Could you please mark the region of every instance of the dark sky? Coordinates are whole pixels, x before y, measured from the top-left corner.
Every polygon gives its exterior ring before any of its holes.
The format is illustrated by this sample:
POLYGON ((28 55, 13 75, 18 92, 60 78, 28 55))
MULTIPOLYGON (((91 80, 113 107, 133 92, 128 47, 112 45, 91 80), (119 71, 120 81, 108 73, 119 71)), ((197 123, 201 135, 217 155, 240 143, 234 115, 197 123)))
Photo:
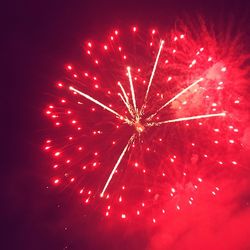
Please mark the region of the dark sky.
MULTIPOLYGON (((2 59, 4 72, 1 82, 1 95, 4 118, 2 118, 2 130, 3 134, 1 164, 2 189, 3 197, 1 201, 3 221, 1 225, 1 236, 0 249, 64 249, 67 245, 69 249, 153 249, 160 234, 149 241, 148 232, 134 229, 129 232, 122 227, 115 231, 103 229, 101 225, 94 227, 88 219, 80 223, 76 217, 79 213, 77 209, 76 201, 66 194, 46 190, 48 172, 47 159, 40 149, 41 135, 49 125, 42 116, 42 110, 46 101, 46 95, 50 90, 51 84, 61 77, 63 65, 67 62, 79 59, 81 55, 80 50, 81 42, 87 38, 104 34, 109 29, 113 27, 124 27, 136 23, 145 27, 154 25, 162 27, 174 24, 176 18, 180 18, 184 15, 191 15, 202 14, 207 21, 216 23, 231 19, 239 23, 243 19, 249 20, 250 1, 173 1, 89 1, 10 1, 0 4, 4 19, 2 23, 3 28, 1 37, 3 54, 2 59), (57 206, 61 200, 68 201, 60 210, 57 206)), ((242 248, 242 241, 239 249, 236 241, 234 250, 246 250, 250 248, 242 248)), ((230 232, 226 233, 220 232, 223 239, 230 237, 230 232)), ((234 224, 241 227, 240 220, 234 224)), ((245 21, 245 28, 249 31, 248 25, 245 21)), ((94 223, 98 224, 95 218, 91 218, 94 223)), ((191 249, 179 246, 179 249, 191 249)), ((231 226, 230 222, 226 221, 226 225, 231 226)), ((212 238, 206 238, 210 243, 212 238)))

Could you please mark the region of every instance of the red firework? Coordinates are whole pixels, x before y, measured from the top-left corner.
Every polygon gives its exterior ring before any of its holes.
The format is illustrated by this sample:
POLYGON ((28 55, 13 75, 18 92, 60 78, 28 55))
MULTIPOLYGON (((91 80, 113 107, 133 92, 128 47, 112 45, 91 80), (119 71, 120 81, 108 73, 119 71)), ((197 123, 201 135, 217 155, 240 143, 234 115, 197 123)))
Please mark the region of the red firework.
POLYGON ((215 197, 221 188, 217 185, 220 174, 240 166, 238 153, 241 147, 239 140, 241 133, 237 113, 242 100, 236 89, 235 81, 235 65, 230 56, 224 54, 215 39, 207 34, 201 39, 195 39, 191 33, 174 31, 163 35, 155 29, 143 33, 135 26, 127 31, 113 30, 104 43, 88 41, 82 46, 85 55, 84 66, 66 65, 66 79, 56 84, 61 97, 46 107, 45 114, 51 119, 55 129, 45 141, 44 149, 52 155, 53 167, 53 184, 76 188, 86 205, 100 208, 101 213, 107 217, 114 216, 125 221, 135 218, 146 218, 155 223, 171 209, 179 210, 193 204, 201 192, 215 197))

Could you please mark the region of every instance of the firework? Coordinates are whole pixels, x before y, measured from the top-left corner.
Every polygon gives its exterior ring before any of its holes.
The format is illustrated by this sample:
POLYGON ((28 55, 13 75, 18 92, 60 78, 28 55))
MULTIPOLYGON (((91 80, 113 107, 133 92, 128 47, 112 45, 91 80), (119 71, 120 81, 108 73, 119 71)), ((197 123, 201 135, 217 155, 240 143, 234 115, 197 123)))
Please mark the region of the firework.
POLYGON ((238 140, 240 132, 234 112, 240 104, 241 98, 234 89, 231 77, 234 73, 234 69, 227 57, 223 58, 214 39, 213 44, 207 43, 208 33, 203 40, 194 39, 191 33, 173 32, 163 35, 155 29, 148 32, 140 32, 136 26, 127 31, 113 30, 104 44, 88 41, 82 46, 85 57, 85 66, 66 65, 66 75, 65 80, 56 84, 62 96, 53 104, 47 105, 45 113, 53 122, 55 129, 50 138, 46 139, 44 148, 52 155, 54 173, 51 181, 57 186, 74 186, 80 194, 84 204, 100 208, 101 213, 108 217, 112 216, 126 220, 145 216, 155 223, 160 215, 167 213, 170 203, 177 211, 186 206, 191 206, 200 191, 216 196, 220 189, 216 184, 216 179, 220 173, 239 166, 237 152, 241 147, 238 140))

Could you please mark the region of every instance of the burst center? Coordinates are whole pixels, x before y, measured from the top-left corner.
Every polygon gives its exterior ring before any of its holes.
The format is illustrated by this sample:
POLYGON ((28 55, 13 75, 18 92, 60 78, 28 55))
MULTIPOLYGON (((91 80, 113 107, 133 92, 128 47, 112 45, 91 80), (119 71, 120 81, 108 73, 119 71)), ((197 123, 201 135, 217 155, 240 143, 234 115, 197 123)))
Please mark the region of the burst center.
POLYGON ((145 129, 145 127, 139 122, 141 121, 136 121, 135 123, 134 121, 134 126, 136 130, 138 133, 142 133, 145 129))

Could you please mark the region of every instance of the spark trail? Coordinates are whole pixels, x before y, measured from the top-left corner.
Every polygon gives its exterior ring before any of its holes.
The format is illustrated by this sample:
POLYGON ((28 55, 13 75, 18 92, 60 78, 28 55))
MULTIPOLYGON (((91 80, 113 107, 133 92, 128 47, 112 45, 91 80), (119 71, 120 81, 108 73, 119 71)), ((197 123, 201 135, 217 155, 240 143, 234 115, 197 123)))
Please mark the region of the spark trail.
POLYGON ((134 137, 134 135, 132 135, 127 144, 124 148, 115 165, 109 177, 106 182, 104 187, 100 195, 102 197, 103 197, 106 190, 109 184, 113 177, 113 176, 117 169, 120 163, 125 155, 126 151, 128 150, 130 146, 133 141, 134 137))
POLYGON ((179 118, 170 120, 163 121, 151 123, 148 124, 148 126, 158 126, 163 124, 179 122, 184 121, 200 119, 216 117, 225 116, 227 115, 224 113, 218 113, 216 114, 200 115, 188 117, 179 118))
POLYGON ((162 110, 170 104, 175 100, 179 98, 179 97, 190 89, 194 86, 205 79, 201 78, 199 79, 198 80, 194 82, 186 88, 184 89, 172 98, 162 106, 153 114, 147 119, 150 120, 162 110))

